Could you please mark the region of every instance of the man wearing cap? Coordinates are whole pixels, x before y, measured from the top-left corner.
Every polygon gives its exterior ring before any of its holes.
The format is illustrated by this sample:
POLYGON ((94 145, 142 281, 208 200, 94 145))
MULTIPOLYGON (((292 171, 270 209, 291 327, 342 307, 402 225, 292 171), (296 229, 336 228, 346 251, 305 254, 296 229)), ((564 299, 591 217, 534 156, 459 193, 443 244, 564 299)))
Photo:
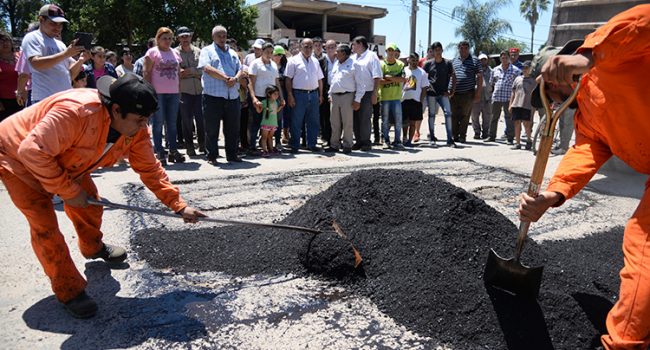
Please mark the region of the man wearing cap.
POLYGON ((239 82, 242 72, 239 56, 225 43, 227 38, 227 28, 217 24, 212 31, 213 43, 202 48, 200 54, 198 68, 203 70, 202 78, 203 94, 203 111, 205 122, 207 158, 209 163, 216 165, 218 154, 218 140, 221 121, 223 121, 226 154, 228 162, 242 162, 237 153, 240 129, 240 105, 239 82))
POLYGON ((178 52, 181 58, 180 69, 180 112, 182 120, 182 131, 188 156, 196 156, 193 140, 193 134, 194 126, 196 126, 197 138, 199 150, 205 154, 205 135, 202 105, 202 88, 201 84, 202 70, 198 68, 200 53, 200 49, 192 44, 192 32, 188 27, 181 26, 176 30, 177 39, 181 45, 174 49, 178 52))
MULTIPOLYGON (((650 175, 650 112, 647 101, 650 88, 650 40, 650 5, 639 5, 613 17, 608 23, 586 36, 584 43, 570 41, 561 51, 555 48, 542 51, 532 66, 541 67, 541 73, 547 85, 547 95, 557 102, 563 101, 571 92, 575 76, 582 74, 581 83, 577 97, 577 110, 574 117, 576 133, 575 145, 571 147, 561 161, 546 190, 533 199, 523 193, 518 213, 523 221, 537 221, 548 208, 560 206, 584 187, 603 164, 614 154, 639 173, 650 175)), ((623 241, 624 266, 620 273, 620 293, 606 320, 607 333, 601 337, 602 343, 607 350, 645 350, 650 348, 650 181, 649 179, 639 205, 626 225, 623 241)), ((540 107, 541 101, 538 88, 533 91, 532 101, 533 107, 540 107)))
POLYGON ((108 262, 123 262, 126 258, 126 249, 103 243, 101 225, 103 211, 101 206, 89 205, 88 198, 98 198, 98 193, 90 174, 99 167, 109 167, 126 155, 133 170, 137 172, 145 185, 168 207, 181 215, 186 222, 196 222, 203 214, 187 205, 179 194, 179 190, 170 183, 166 173, 154 155, 147 127, 148 119, 157 107, 156 93, 151 85, 133 74, 127 74, 117 80, 109 75, 98 79, 98 89, 77 89, 61 92, 42 100, 39 104, 17 113, 0 123, 0 177, 14 204, 25 216, 30 226, 32 247, 51 282, 55 296, 74 317, 84 318, 94 316, 98 306, 85 292, 86 282, 75 266, 57 222, 57 218, 51 198, 55 193, 64 200, 64 210, 74 225, 81 254, 88 259, 103 259, 108 262))
POLYGON ((519 59, 520 49, 515 47, 509 49, 509 56, 511 64, 521 70, 523 69, 523 64, 519 59))
POLYGON ((39 29, 29 33, 24 37, 21 48, 29 62, 32 75, 32 104, 36 103, 51 95, 71 88, 71 82, 77 75, 82 68, 82 64, 91 57, 83 46, 76 46, 76 39, 67 47, 59 39, 62 32, 64 23, 69 23, 64 17, 64 11, 52 3, 41 7, 38 18, 40 24, 39 29), (72 57, 81 53, 81 58, 75 61, 72 57))
POLYGON ((489 127, 492 115, 491 110, 492 89, 489 83, 492 77, 492 69, 489 65, 489 60, 486 54, 483 53, 479 55, 479 61, 481 65, 482 76, 483 76, 481 97, 479 101, 474 102, 471 115, 472 119, 472 125, 474 132, 474 139, 478 140, 488 138, 489 136, 489 127))
POLYGON ((244 66, 249 67, 255 59, 259 58, 262 54, 262 46, 264 45, 265 41, 259 38, 254 41, 254 42, 252 46, 253 50, 253 52, 246 55, 243 61, 244 66))
POLYGON ((398 59, 397 46, 395 43, 389 43, 386 48, 386 58, 381 61, 381 68, 383 76, 380 81, 382 128, 382 132, 384 139, 384 148, 389 149, 392 147, 398 149, 404 149, 401 139, 402 127, 402 110, 401 106, 402 86, 405 81, 404 74, 404 63, 398 59), (390 119, 394 120, 394 131, 395 137, 392 145, 390 142, 390 119))

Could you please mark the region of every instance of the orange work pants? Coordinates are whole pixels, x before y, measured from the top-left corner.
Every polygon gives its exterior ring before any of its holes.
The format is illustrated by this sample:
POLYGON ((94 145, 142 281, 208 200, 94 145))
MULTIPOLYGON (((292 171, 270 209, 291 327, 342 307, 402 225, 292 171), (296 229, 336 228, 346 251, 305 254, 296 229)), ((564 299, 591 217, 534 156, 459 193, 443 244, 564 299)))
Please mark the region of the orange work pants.
POLYGON ((637 209, 626 225, 623 242, 624 260, 624 266, 620 273, 621 282, 619 299, 609 313, 606 321, 607 329, 609 334, 602 336, 602 342, 607 350, 648 350, 650 346, 650 178, 646 183, 645 192, 637 209))
MULTIPOLYGON (((12 173, 0 168, 0 176, 13 202, 26 218, 30 226, 31 242, 34 251, 46 274, 50 278, 53 292, 58 300, 64 303, 74 298, 85 289, 87 283, 74 264, 63 236, 59 229, 57 218, 52 201, 52 194, 34 189, 22 181, 12 173)), ((72 222, 78 235, 78 242, 81 253, 85 257, 93 256, 103 247, 102 234, 100 230, 103 208, 99 206, 89 206, 85 208, 75 208, 64 204, 64 210, 72 222)), ((80 179, 80 184, 90 197, 97 197, 97 189, 90 176, 86 175, 80 179)))

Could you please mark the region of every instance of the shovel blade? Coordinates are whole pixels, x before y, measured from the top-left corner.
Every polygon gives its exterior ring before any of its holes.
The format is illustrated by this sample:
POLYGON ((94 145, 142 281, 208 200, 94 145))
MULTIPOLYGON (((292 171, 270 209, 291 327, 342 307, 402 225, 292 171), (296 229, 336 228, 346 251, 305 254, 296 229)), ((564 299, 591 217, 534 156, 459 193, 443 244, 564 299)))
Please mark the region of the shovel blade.
POLYGON ((538 297, 542 279, 543 267, 527 267, 516 261, 514 258, 508 259, 501 258, 492 248, 489 253, 483 277, 486 284, 493 286, 519 296, 534 298, 538 297))

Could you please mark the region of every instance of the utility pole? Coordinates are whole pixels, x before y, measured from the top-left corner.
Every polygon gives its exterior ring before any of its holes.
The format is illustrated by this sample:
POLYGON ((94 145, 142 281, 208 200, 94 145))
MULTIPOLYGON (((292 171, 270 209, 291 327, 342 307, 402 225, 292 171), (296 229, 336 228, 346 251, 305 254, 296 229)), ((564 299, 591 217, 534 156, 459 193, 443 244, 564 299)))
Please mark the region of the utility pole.
POLYGON ((432 13, 433 1, 435 0, 428 0, 429 17, 428 20, 429 20, 428 27, 428 38, 427 47, 429 47, 432 43, 432 13))
POLYGON ((418 0, 412 0, 411 9, 411 19, 410 48, 409 53, 413 52, 415 51, 416 41, 416 27, 417 11, 418 9, 417 4, 418 0))

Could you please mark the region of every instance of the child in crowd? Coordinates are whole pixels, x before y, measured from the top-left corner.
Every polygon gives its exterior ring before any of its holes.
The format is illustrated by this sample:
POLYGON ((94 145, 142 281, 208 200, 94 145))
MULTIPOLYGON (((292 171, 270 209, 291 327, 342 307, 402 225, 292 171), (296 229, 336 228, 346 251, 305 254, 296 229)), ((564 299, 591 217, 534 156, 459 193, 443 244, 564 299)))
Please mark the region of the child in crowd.
POLYGON ((510 100, 509 109, 513 119, 515 130, 515 145, 511 149, 521 149, 520 137, 521 133, 521 127, 522 121, 526 131, 527 139, 525 149, 530 150, 532 146, 531 136, 532 134, 532 116, 531 95, 536 85, 535 80, 530 76, 531 70, 531 61, 527 61, 523 63, 523 74, 516 77, 513 83, 513 89, 510 100))
POLYGON ((265 91, 265 100, 262 101, 261 107, 256 107, 257 111, 262 114, 261 129, 262 136, 261 138, 260 145, 263 151, 262 156, 264 157, 268 157, 272 154, 276 154, 278 153, 274 147, 273 148, 274 134, 278 127, 278 113, 280 109, 278 100, 280 95, 279 88, 274 85, 269 85, 265 91))

